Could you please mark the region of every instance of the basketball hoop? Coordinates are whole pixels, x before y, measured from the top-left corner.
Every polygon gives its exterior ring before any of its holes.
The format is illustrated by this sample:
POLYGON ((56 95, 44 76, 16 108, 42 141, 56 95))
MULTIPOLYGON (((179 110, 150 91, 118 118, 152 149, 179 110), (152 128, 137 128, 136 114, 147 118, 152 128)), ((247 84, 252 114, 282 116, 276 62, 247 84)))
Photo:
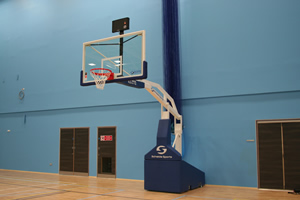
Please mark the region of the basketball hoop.
POLYGON ((103 90, 106 82, 106 80, 112 80, 111 75, 113 75, 112 71, 108 69, 102 68, 93 68, 95 69, 91 69, 90 72, 91 76, 94 78, 96 87, 99 89, 103 90))

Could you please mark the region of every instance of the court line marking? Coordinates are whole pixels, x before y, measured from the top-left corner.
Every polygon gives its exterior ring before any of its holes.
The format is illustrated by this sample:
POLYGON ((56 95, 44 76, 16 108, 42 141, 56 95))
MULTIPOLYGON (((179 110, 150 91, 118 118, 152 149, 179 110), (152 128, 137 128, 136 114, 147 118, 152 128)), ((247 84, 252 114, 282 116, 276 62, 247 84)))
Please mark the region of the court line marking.
POLYGON ((33 192, 25 193, 18 194, 8 195, 3 195, 6 196, 16 198, 22 198, 34 196, 38 194, 46 194, 50 193, 63 192, 68 192, 66 191, 46 191, 48 192, 42 191, 44 192, 35 192, 31 193, 33 192), (22 196, 20 197, 12 197, 14 196, 22 196))
POLYGON ((208 197, 198 196, 186 195, 189 197, 198 198, 202 198, 213 199, 226 200, 235 200, 233 199, 224 198, 212 197, 208 197))
MULTIPOLYGON (((42 180, 44 179, 31 179, 27 178, 29 179, 11 178, 1 177, 0 175, 0 180, 1 178, 5 179, 14 180, 27 181, 38 182, 50 184, 56 184, 69 185, 73 185, 86 186, 86 185, 70 182, 59 181, 53 182, 55 181, 51 182, 46 182, 42 180)), ((87 186, 90 187, 106 189, 117 190, 116 188, 109 188, 103 187, 91 186, 87 186)))
MULTIPOLYGON (((4 189, 0 190, 1 191, 5 191, 15 189, 13 190, 23 188, 27 188, 30 186, 23 186, 21 187, 16 187, 4 189)), ((38 185, 29 185, 34 187, 35 186, 45 185, 49 185, 47 184, 40 184, 38 185)), ((7 183, 0 183, 0 184, 5 185, 7 185, 7 183)))
MULTIPOLYGON (((6 195, 0 194, 0 196, 6 196, 8 194, 13 194, 23 192, 32 191, 42 189, 48 189, 46 188, 41 187, 41 188, 29 190, 25 190, 17 192, 13 192, 5 194, 6 195)), ((12 188, 8 189, 9 190, 14 189, 27 188, 33 186, 42 186, 40 185, 31 185, 29 186, 12 188)), ((47 184, 41 184, 44 185, 49 185, 47 184)), ((0 191, 4 191, 2 190, 0 190, 0 191)), ((53 186, 56 187, 58 186, 53 186)))
POLYGON ((145 200, 144 198, 132 197, 116 195, 117 196, 113 195, 109 195, 111 194, 120 192, 125 191, 127 190, 119 189, 121 190, 117 191, 106 193, 93 196, 80 199, 75 199, 78 200, 83 200, 97 197, 102 196, 106 196, 108 197, 119 198, 129 199, 134 200, 132 199, 141 200, 145 200))
POLYGON ((77 183, 68 183, 64 182, 66 183, 56 182, 58 181, 54 182, 48 182, 32 179, 27 179, 13 178, 1 177, 0 175, 0 180, 1 178, 3 179, 14 180, 25 181, 30 182, 28 181, 35 182, 43 183, 54 184, 58 184, 73 185, 77 183))
MULTIPOLYGON (((2 174, 0 177, 7 178, 17 178, 27 180, 36 180, 40 181, 41 180, 45 180, 43 179, 37 179, 25 177, 11 176, 7 176, 2 174)), ((54 179, 53 183, 55 181, 54 179)))
MULTIPOLYGON (((79 184, 71 182, 59 181, 50 181, 44 182, 48 179, 36 179, 21 177, 10 178, 10 176, 0 176, 0 180, 1 178, 6 179, 17 180, 26 181, 41 182, 45 183, 62 184, 72 185, 76 184, 79 185, 79 184)), ((64 176, 63 174, 62 176, 64 176)))
MULTIPOLYGON (((239 199, 234 199, 222 198, 212 197, 198 196, 188 195, 185 195, 178 197, 174 199, 171 200, 175 200, 180 199, 185 197, 200 198, 212 199, 221 200, 239 200, 239 199)), ((243 200, 241 198, 240 200, 243 200)))
MULTIPOLYGON (((7 178, 7 176, 0 176, 0 180, 1 178, 6 179, 17 180, 26 181, 39 182, 49 184, 57 184, 72 185, 87 186, 85 185, 72 182, 58 181, 49 182, 45 182, 45 180, 43 179, 39 179, 23 178, 25 179, 19 178, 7 178)), ((104 189, 119 190, 116 188, 110 188, 94 186, 89 186, 87 187, 104 189)), ((117 180, 134 181, 141 181, 143 180, 139 180, 123 179, 119 179, 117 180)), ((36 172, 32 172, 30 173, 34 173, 36 172)), ((66 175, 61 175, 63 176, 64 176, 66 175)), ((1 173, 1 168, 0 171, 1 173)), ((60 175, 62 174, 58 174, 60 175)))
POLYGON ((63 189, 59 189, 53 188, 58 186, 56 186, 52 187, 42 188, 35 189, 22 191, 9 193, 2 195, 0 195, 1 196, 11 196, 22 195, 31 194, 40 193, 42 192, 38 192, 32 193, 30 191, 43 190, 54 190, 52 189, 59 191, 66 191, 75 189, 80 188, 84 187, 83 186, 75 187, 77 188, 63 189), (29 192, 31 193, 27 193, 29 192))
POLYGON ((116 193, 124 191, 125 190, 120 190, 112 192, 102 194, 89 197, 78 199, 76 200, 81 200, 93 198, 101 196, 104 196, 109 194, 116 193))
MULTIPOLYGON (((69 182, 68 183, 59 181, 47 182, 41 179, 33 179, 15 178, 5 177, 1 176, 0 181, 2 177, 3 181, 4 179, 9 180, 15 180, 27 182, 32 182, 43 183, 45 184, 37 185, 32 185, 26 186, 29 187, 39 186, 48 185, 56 185, 52 187, 42 187, 38 189, 44 189, 46 190, 47 188, 51 190, 52 189, 57 190, 57 192, 50 191, 48 192, 35 192, 34 194, 30 193, 31 195, 21 197, 19 195, 29 194, 27 193, 11 195, 6 194, 5 196, 13 196, 17 195, 20 197, 12 199, 10 200, 23 199, 27 199, 31 197, 35 198, 41 196, 39 195, 47 194, 51 195, 55 194, 71 192, 77 193, 81 193, 90 194, 88 193, 76 191, 71 191, 82 187, 93 188, 103 189, 110 190, 118 190, 116 191, 110 192, 93 196, 87 198, 94 198, 99 196, 103 196, 119 192, 124 191, 116 188, 111 188, 92 186, 86 186, 86 185, 69 182), (54 187, 61 186, 72 186, 79 186, 75 188, 65 189, 59 189, 54 187)), ((124 198, 130 198, 125 196, 124 196, 124 198)), ((10 182, 5 184, 10 184, 11 186, 10 182)), ((33 191, 34 190, 29 190, 29 191, 33 191)), ((28 190, 24 191, 28 192, 28 190)))
POLYGON ((84 186, 90 188, 94 188, 103 189, 114 190, 118 190, 120 189, 114 188, 107 188, 103 187, 91 186, 83 185, 77 184, 80 186, 84 186))
POLYGON ((55 194, 66 193, 66 191, 58 191, 54 192, 50 192, 44 193, 40 193, 40 195, 35 195, 37 194, 24 196, 22 197, 18 197, 10 199, 7 200, 15 200, 28 199, 29 197, 38 198, 36 197, 41 197, 41 195, 48 194, 55 194))
MULTIPOLYGON (((124 191, 116 188, 106 188, 93 186, 79 185, 73 185, 78 187, 66 189, 53 188, 47 187, 49 188, 44 188, 42 187, 38 189, 51 190, 55 190, 56 192, 51 191, 47 192, 41 192, 29 193, 33 195, 22 196, 24 197, 18 197, 10 200, 19 199, 27 199, 30 197, 36 198, 39 197, 44 194, 48 194, 50 195, 64 193, 70 192, 73 193, 79 193, 83 194, 92 195, 96 193, 90 193, 86 192, 76 191, 76 189, 85 187, 86 188, 92 188, 108 190, 119 190, 102 194, 98 194, 93 196, 94 197, 107 195, 109 194, 124 191)), ((20 194, 10 195, 6 194, 5 196, 14 196, 19 195, 17 196, 29 194, 27 193, 22 193, 20 194)), ((56 187, 60 185, 56 185, 52 187, 56 187)), ((129 197, 125 197, 123 198, 127 198, 129 197)), ((23 192, 25 191, 20 191, 23 192)), ((15 183, 14 185, 16 185, 15 183)), ((29 185, 28 187, 30 187, 29 185)), ((29 191, 31 191, 30 189, 29 191)), ((27 190, 26 192, 28 192, 27 190)))
MULTIPOLYGON (((63 184, 57 183, 57 186, 75 186, 82 187, 95 188, 100 189, 115 190, 119 190, 116 188, 110 188, 102 187, 92 186, 80 184, 72 183, 74 184, 63 184)), ((29 186, 25 185, 12 183, 6 183, 4 184, 12 185, 16 185, 21 186, 30 187, 34 186, 37 187, 40 185, 27 185, 29 186)), ((47 189, 47 187, 46 187, 40 187, 38 188, 47 189)), ((47 186, 47 184, 51 185, 51 182, 50 184, 45 182, 46 184, 47 186)))
MULTIPOLYGON (((2 195, 5 196, 15 196, 26 195, 22 197, 16 197, 12 199, 9 200, 21 199, 25 199, 31 197, 36 198, 41 196, 39 195, 50 194, 57 194, 71 192, 79 193, 75 191, 72 191, 72 190, 84 187, 85 186, 81 186, 79 187, 67 189, 61 189, 49 188, 50 190, 53 189, 56 191, 40 192, 28 193, 24 193, 12 195, 2 195), (27 194, 31 194, 32 195, 27 195, 27 194)), ((46 190, 48 189, 46 188, 41 188, 46 190)), ((27 190, 26 192, 28 192, 27 190)))
POLYGON ((181 199, 182 198, 187 196, 188 195, 184 195, 179 197, 178 197, 174 199, 171 200, 174 200, 181 199))
POLYGON ((181 199, 182 198, 187 197, 198 198, 207 199, 211 199, 226 200, 248 200, 246 199, 235 199, 237 198, 231 199, 224 198, 214 197, 208 197, 198 196, 188 195, 185 195, 178 197, 174 199, 171 200, 174 200, 181 199))

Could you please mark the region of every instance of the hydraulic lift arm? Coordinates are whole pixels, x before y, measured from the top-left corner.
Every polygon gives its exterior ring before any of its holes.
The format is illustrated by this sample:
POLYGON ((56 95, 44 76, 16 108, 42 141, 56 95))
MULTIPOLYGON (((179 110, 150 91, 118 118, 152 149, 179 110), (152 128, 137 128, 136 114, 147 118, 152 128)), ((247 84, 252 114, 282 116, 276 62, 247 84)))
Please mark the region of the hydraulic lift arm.
POLYGON ((139 82, 144 83, 144 87, 161 105, 161 119, 169 119, 170 113, 174 116, 174 129, 175 139, 172 145, 173 149, 174 147, 182 156, 182 115, 179 114, 175 103, 173 98, 158 84, 147 80, 141 80, 136 82, 139 82))

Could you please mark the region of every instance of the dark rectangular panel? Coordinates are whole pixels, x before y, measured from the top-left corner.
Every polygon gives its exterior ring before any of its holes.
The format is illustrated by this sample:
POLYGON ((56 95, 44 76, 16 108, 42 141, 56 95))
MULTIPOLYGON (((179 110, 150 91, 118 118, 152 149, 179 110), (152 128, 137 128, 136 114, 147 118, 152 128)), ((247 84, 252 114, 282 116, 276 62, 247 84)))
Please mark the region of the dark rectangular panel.
POLYGON ((110 157, 102 157, 102 173, 112 173, 112 158, 110 157))
POLYGON ((116 164, 116 128, 114 127, 102 127, 98 128, 98 172, 99 174, 104 173, 116 174, 115 168, 116 164), (112 140, 111 141, 109 140, 101 141, 101 136, 103 137, 108 136, 112 136, 112 140), (110 162, 111 167, 107 166, 110 162), (109 173, 108 169, 111 168, 111 169, 109 173))
POLYGON ((88 173, 89 155, 89 129, 87 128, 76 128, 75 131, 75 148, 74 167, 74 172, 77 172, 88 173))
POLYGON ((284 123, 283 126, 283 130, 284 152, 285 173, 286 189, 291 189, 300 188, 300 123, 284 123))
POLYGON ((282 154, 281 130, 281 123, 274 123, 272 124, 258 124, 258 128, 259 162, 260 183, 259 187, 262 188, 279 189, 283 189, 283 177, 282 154))
POLYGON ((126 18, 124 18, 112 21, 112 33, 119 32, 123 31, 124 33, 124 30, 128 30, 129 28, 129 24, 130 20, 127 16, 126 18))
POLYGON ((73 172, 73 129, 61 129, 60 148, 60 171, 68 171, 73 172))

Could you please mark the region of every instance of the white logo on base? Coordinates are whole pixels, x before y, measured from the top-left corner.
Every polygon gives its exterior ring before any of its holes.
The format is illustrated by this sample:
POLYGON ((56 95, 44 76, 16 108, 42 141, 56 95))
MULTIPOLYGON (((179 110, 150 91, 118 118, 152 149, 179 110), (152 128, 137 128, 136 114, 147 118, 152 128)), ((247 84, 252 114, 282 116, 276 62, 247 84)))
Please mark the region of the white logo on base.
POLYGON ((159 146, 158 146, 156 150, 158 154, 162 154, 161 155, 166 153, 167 152, 167 148, 165 146, 161 145, 159 146))

